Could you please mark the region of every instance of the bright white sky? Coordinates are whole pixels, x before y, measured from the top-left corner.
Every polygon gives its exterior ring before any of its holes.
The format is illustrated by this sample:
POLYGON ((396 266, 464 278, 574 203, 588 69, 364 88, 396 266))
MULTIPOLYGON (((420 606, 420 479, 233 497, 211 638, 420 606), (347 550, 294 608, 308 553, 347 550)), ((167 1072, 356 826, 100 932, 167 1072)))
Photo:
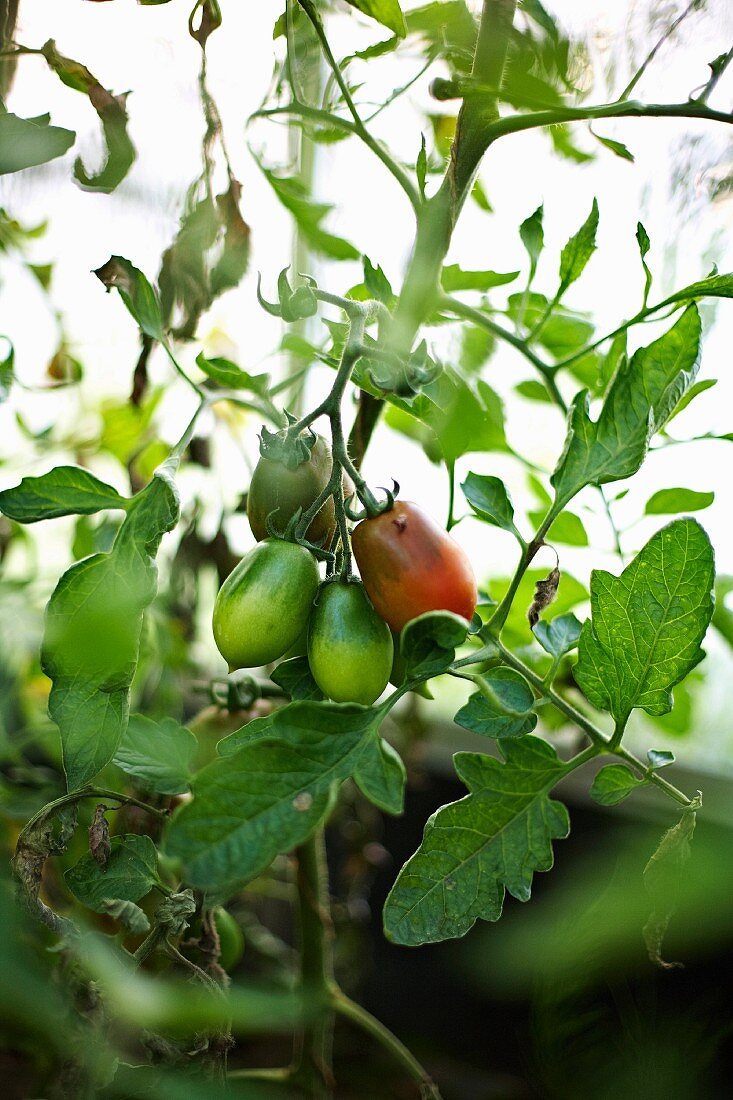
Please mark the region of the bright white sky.
MULTIPOLYGON (((56 262, 52 293, 74 351, 86 366, 82 402, 91 410, 100 394, 126 396, 137 351, 137 333, 117 295, 107 295, 90 272, 114 253, 123 254, 154 279, 162 251, 171 240, 187 184, 198 172, 202 120, 196 85, 200 49, 186 31, 189 0, 145 8, 130 0, 96 4, 67 0, 22 0, 17 40, 36 47, 52 36, 62 52, 85 63, 115 93, 130 89, 130 130, 140 156, 122 186, 111 196, 83 194, 70 178, 77 149, 94 164, 99 151, 98 122, 84 97, 60 86, 41 59, 22 59, 9 107, 27 117, 51 110, 53 123, 76 129, 81 139, 73 154, 46 167, 0 179, 0 204, 24 222, 49 220, 49 232, 35 249, 34 260, 56 262)), ((710 202, 711 163, 717 176, 733 172, 733 133, 713 124, 654 120, 620 120, 597 126, 600 133, 627 143, 637 159, 633 166, 600 149, 597 161, 579 168, 549 155, 547 138, 535 133, 509 137, 488 154, 481 176, 496 213, 491 218, 469 203, 455 236, 449 261, 510 271, 526 263, 515 227, 544 200, 546 249, 540 264, 536 289, 554 290, 560 248, 587 215, 594 194, 600 205, 599 249, 567 303, 594 312, 603 329, 638 309, 643 281, 633 234, 640 216, 653 242, 649 258, 659 295, 706 275, 714 260, 722 271, 733 270, 733 197, 710 202)), ((277 370, 278 322, 264 314, 254 298, 257 270, 269 289, 290 257, 290 225, 247 150, 244 124, 270 82, 273 64, 272 26, 282 7, 280 0, 256 3, 221 0, 225 26, 209 42, 210 86, 220 108, 236 173, 243 183, 243 212, 254 228, 251 270, 239 289, 218 302, 200 329, 206 350, 228 353, 249 371, 277 370)), ((413 235, 409 206, 381 165, 353 140, 318 152, 316 193, 336 205, 328 226, 354 242, 399 285, 413 235)), ((716 504, 700 516, 716 544, 720 569, 733 573, 731 444, 705 442, 652 454, 617 513, 622 526, 636 520, 653 490, 664 485, 716 490, 716 504)), ((655 37, 648 24, 649 3, 555 0, 546 5, 573 34, 586 39, 599 73, 610 58, 619 72, 610 89, 599 85, 597 99, 616 95, 655 37)), ((640 99, 681 101, 707 78, 707 63, 733 42, 733 8, 723 0, 708 0, 707 10, 689 17, 673 46, 665 45, 638 89, 640 99)), ((57 341, 56 323, 31 279, 4 265, 0 272, 0 327, 15 343, 17 372, 27 384, 40 381, 57 341)), ((530 374, 512 349, 502 349, 491 362, 486 379, 508 399, 510 441, 549 472, 562 444, 563 426, 555 411, 511 396, 511 385, 530 374)), ((718 377, 718 386, 699 397, 672 427, 678 437, 731 430, 733 303, 722 301, 706 340, 700 377, 718 377)), ((0 413, 3 484, 46 467, 30 467, 31 451, 14 426, 15 407, 38 429, 54 422, 56 436, 94 426, 94 413, 80 413, 80 393, 74 389, 49 396, 23 395, 0 413)), ((445 479, 413 445, 381 427, 365 465, 366 476, 378 486, 396 475, 406 495, 443 518, 447 503, 445 479)), ((205 491, 211 525, 217 521, 222 499, 231 504, 248 481, 245 455, 255 455, 257 422, 248 420, 236 442, 220 432, 220 466, 205 491)), ((413 164, 419 148, 419 108, 435 109, 426 78, 380 119, 377 133, 413 164)), ((515 548, 509 536, 469 520, 455 529, 484 579, 512 568, 515 548)), ((457 471, 493 472, 507 480, 517 504, 532 508, 521 467, 512 460, 486 455, 466 457, 457 471)), ((386 36, 366 19, 337 17, 330 28, 337 57, 386 36)), ((372 61, 359 74, 375 99, 406 79, 415 62, 372 61)), ((247 135, 271 164, 286 158, 285 129, 261 122, 247 135)), ((161 411, 162 432, 172 441, 188 419, 188 394, 175 386, 161 411)), ((357 265, 312 264, 321 285, 341 292, 361 278, 357 265)), ((585 581, 591 565, 617 566, 601 549, 598 553, 563 551, 563 563, 585 581)), ((583 517, 595 546, 608 547, 608 532, 591 493, 583 517)), ((635 527, 626 544, 633 551, 659 525, 658 517, 635 527)), ((62 564, 63 546, 43 545, 50 577, 62 564)), ((728 73, 713 101, 724 108, 733 98, 733 77, 728 73)), ((232 535, 243 550, 250 537, 244 521, 235 519, 232 535)), ((658 331, 650 325, 631 339, 649 342, 658 331)), ((119 475, 101 461, 94 470, 119 482, 119 475)), ((159 358, 153 372, 163 378, 170 368, 159 358)), ((592 149, 593 139, 579 131, 579 143, 592 149)), ((198 344, 183 354, 193 360, 198 344)))

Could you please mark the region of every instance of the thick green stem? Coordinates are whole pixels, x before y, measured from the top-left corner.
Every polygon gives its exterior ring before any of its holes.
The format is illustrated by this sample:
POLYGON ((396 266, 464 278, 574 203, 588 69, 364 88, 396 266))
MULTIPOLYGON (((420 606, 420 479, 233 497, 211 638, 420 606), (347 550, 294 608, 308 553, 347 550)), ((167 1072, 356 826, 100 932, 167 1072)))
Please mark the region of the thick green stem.
MULTIPOLYGON (((457 219, 472 185, 481 160, 490 142, 489 127, 498 117, 496 98, 464 100, 458 118, 455 139, 446 173, 439 189, 419 210, 417 232, 413 253, 396 308, 390 340, 392 348, 403 354, 411 348, 418 330, 433 310, 440 298, 440 273, 457 219)), ((484 0, 471 76, 478 82, 498 86, 501 81, 517 0, 484 0)))
POLYGON ((301 989, 308 1019, 297 1041, 295 1078, 307 1088, 310 1099, 321 1100, 332 1096, 334 1083, 332 1066, 333 1012, 333 982, 332 942, 333 937, 328 894, 328 881, 323 830, 319 831, 297 849, 297 885, 299 904, 299 926, 301 969, 301 989))

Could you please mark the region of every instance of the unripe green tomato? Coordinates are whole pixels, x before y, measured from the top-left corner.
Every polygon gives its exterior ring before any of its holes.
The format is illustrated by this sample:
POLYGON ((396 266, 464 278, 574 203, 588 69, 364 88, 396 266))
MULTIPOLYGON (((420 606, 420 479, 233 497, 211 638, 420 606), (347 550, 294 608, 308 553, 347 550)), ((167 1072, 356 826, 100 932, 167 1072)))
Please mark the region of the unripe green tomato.
POLYGON ((245 946, 244 934, 240 926, 231 913, 223 907, 217 907, 214 912, 214 921, 220 944, 220 951, 219 962, 224 970, 229 971, 233 969, 242 958, 245 946))
POLYGON ((260 666, 278 659, 294 644, 306 626, 319 583, 317 561, 305 547, 278 539, 269 538, 260 543, 246 554, 223 584, 216 598, 213 615, 213 632, 218 649, 229 665, 230 670, 260 666))
POLYGON ((308 660, 314 679, 325 695, 337 702, 352 702, 369 705, 379 697, 388 682, 392 667, 393 643, 389 629, 376 613, 361 582, 330 581, 321 586, 309 621, 308 644, 308 660))
MULTIPOLYGON (((254 471, 247 496, 247 514, 253 534, 258 541, 268 538, 267 519, 272 513, 271 521, 276 531, 283 532, 291 518, 299 508, 305 513, 325 488, 331 476, 332 457, 329 445, 322 436, 317 436, 308 459, 292 470, 282 463, 261 457, 254 471)), ((330 496, 309 526, 306 535, 310 542, 326 545, 330 543, 336 528, 334 499, 330 496)), ((350 478, 343 474, 344 496, 355 492, 350 478)))

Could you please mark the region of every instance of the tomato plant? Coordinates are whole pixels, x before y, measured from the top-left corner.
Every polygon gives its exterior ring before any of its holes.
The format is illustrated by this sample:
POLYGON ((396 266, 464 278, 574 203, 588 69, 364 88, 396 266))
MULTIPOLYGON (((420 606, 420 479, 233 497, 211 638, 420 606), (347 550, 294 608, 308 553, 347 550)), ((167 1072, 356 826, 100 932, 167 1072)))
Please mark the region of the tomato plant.
MULTIPOLYGON (((131 98, 58 49, 27 0, 0 5, 0 172, 32 197, 49 177, 71 200, 78 240, 10 209, 0 209, 0 275, 35 295, 29 319, 8 307, 0 373, 3 424, 1 514, 0 804, 18 899, 0 882, 8 1065, 19 1064, 18 1096, 400 1096, 543 1095, 647 1094, 650 1066, 684 1050, 670 1077, 653 1080, 658 1095, 692 1095, 702 1079, 677 1034, 722 1033, 717 1005, 703 1028, 681 1016, 659 1049, 634 1031, 638 1066, 617 1052, 628 1018, 590 1037, 582 1030, 611 1011, 586 997, 605 961, 640 978, 633 942, 668 979, 667 926, 719 933, 730 908, 729 842, 705 848, 698 880, 687 876, 702 799, 687 759, 677 770, 671 744, 690 745, 712 684, 729 680, 732 579, 716 575, 711 537, 693 514, 714 504, 709 488, 675 486, 684 447, 718 448, 722 468, 732 439, 722 399, 695 436, 674 418, 705 406, 708 332, 733 297, 733 273, 671 268, 681 217, 655 240, 615 190, 588 193, 592 161, 634 173, 633 135, 656 124, 683 127, 691 169, 677 171, 695 233, 704 216, 691 200, 714 177, 717 200, 729 190, 729 158, 704 166, 701 137, 733 124, 725 99, 733 55, 701 4, 653 14, 661 33, 610 93, 633 50, 608 68, 538 0, 412 3, 395 0, 287 0, 262 33, 265 5, 148 2, 83 6, 81 42, 115 43, 109 73, 129 57, 160 94, 131 98), (512 1073, 461 1076, 441 1032, 463 1033, 485 978, 534 997, 512 1073), (492 926, 552 868, 571 827, 566 801, 582 823, 594 802, 604 826, 592 833, 594 878, 573 866, 551 903, 573 935, 508 911, 506 941, 492 926), (396 981, 400 1009, 386 1025, 368 1010, 369 952, 382 952, 384 982, 413 948, 470 935, 465 955, 430 954, 428 990, 396 981), (696 18, 695 44, 715 38, 715 60, 689 59, 699 85, 670 98, 646 93, 660 53, 696 18), (164 141, 190 134, 193 87, 202 107, 195 178, 170 182, 164 141), (614 808, 622 802, 645 847, 623 874, 607 867, 614 808), (266 56, 246 135, 217 100, 266 56), (165 25, 177 38, 170 55, 192 81, 185 94, 147 59, 165 25), (434 999, 441 1007, 440 1028, 408 1050, 408 1007, 434 999), (569 195, 567 230, 537 189, 557 174, 569 195), (148 226, 176 192, 178 225, 159 250, 148 226), (124 214, 154 178, 164 189, 131 235, 124 214), (69 118, 99 124, 104 153, 95 167, 69 118), (113 247, 90 265, 78 258, 101 223, 113 247), (449 1029, 451 989, 471 981, 463 1018, 449 1029), (52 348, 39 380, 31 341, 52 330, 52 348), (594 275, 616 250, 630 270, 622 279, 594 275), (384 945, 364 947, 371 910, 380 909, 384 945), (119 379, 129 354, 129 399, 99 380, 119 379), (30 98, 23 76, 34 64, 45 80, 30 98), (383 175, 365 183, 356 149, 383 175), (592 878, 596 893, 580 913, 580 885, 592 878), (62 249, 58 271, 38 249, 62 249)), ((73 50, 68 4, 52 25, 73 50)), ((703 1012, 704 1000, 675 985, 671 998, 703 1012)), ((480 1042, 503 1043, 496 1009, 480 1042)))

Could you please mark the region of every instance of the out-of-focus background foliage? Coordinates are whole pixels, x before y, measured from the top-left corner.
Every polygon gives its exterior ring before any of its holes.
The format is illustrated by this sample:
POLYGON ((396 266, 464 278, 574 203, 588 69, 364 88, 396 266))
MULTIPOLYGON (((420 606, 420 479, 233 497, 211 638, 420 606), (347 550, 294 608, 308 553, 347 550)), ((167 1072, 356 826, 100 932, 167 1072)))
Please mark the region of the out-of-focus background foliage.
MULTIPOLYGON (((672 749, 684 766, 678 785, 706 790, 696 856, 671 937, 669 955, 689 961, 686 972, 650 973, 637 932, 647 917, 639 872, 665 821, 653 796, 607 812, 576 799, 573 837, 560 847, 557 872, 536 884, 537 899, 525 910, 511 902, 503 925, 481 928, 464 943, 408 952, 384 945, 377 930, 380 900, 434 807, 463 793, 448 778, 449 754, 471 741, 448 721, 461 697, 459 684, 438 685, 436 702, 412 701, 399 718, 413 745, 408 817, 383 827, 357 807, 346 806, 334 831, 332 855, 342 964, 370 1005, 431 1061, 448 1097, 723 1097, 725 1052, 730 1045, 731 936, 730 837, 733 760, 733 615, 724 578, 704 664, 675 692, 676 708, 662 719, 636 718, 631 740, 640 748, 672 749)), ((127 103, 137 158, 127 178, 111 195, 83 193, 70 178, 74 154, 0 180, 0 331, 14 346, 17 384, 0 410, 0 486, 69 461, 82 464, 124 492, 143 484, 188 420, 190 396, 158 349, 150 356, 148 388, 139 406, 129 401, 140 339, 130 316, 91 273, 113 254, 125 255, 153 280, 175 233, 190 184, 200 173, 204 122, 198 86, 200 50, 187 32, 187 5, 21 0, 16 37, 30 47, 54 38, 61 52, 83 61, 114 92, 132 90, 127 103)), ((559 250, 597 197, 601 213, 597 254, 568 298, 576 333, 587 312, 601 334, 638 309, 643 281, 634 234, 640 218, 653 242, 649 258, 659 296, 733 264, 733 138, 728 127, 676 120, 619 120, 594 127, 632 150, 634 164, 603 148, 586 126, 574 127, 571 146, 537 132, 514 136, 488 152, 478 194, 459 225, 449 259, 467 269, 526 270, 517 225, 544 202, 546 238, 534 288, 552 293, 559 250)), ((326 288, 340 293, 362 280, 362 262, 310 255, 262 169, 298 170, 293 127, 267 120, 247 121, 265 96, 284 43, 272 35, 280 4, 221 2, 225 28, 208 43, 209 75, 252 235, 250 269, 239 287, 218 299, 180 355, 190 366, 201 348, 280 381, 299 364, 279 325, 256 304, 257 272, 268 289, 293 255, 326 288)), ((208 702, 201 685, 226 672, 209 636, 209 615, 217 583, 252 540, 241 503, 257 453, 258 414, 215 407, 180 476, 184 521, 162 547, 160 594, 147 619, 134 706, 148 715, 189 720, 208 702)), ((22 822, 63 789, 58 737, 45 712, 48 685, 37 663, 44 605, 61 571, 73 560, 109 546, 116 527, 105 514, 23 528, 0 517, 0 809, 8 854, 22 822)), ((700 379, 718 381, 682 412, 614 511, 627 555, 639 548, 665 517, 645 514, 646 501, 662 486, 716 493, 700 518, 713 539, 721 575, 733 574, 731 441, 678 441, 731 430, 733 312, 724 301, 701 304, 706 336, 700 379)), ((563 436, 563 420, 538 396, 524 361, 508 346, 490 347, 454 326, 430 333, 439 355, 470 376, 483 376, 504 402, 507 441, 531 466, 505 449, 459 457, 456 472, 497 473, 509 486, 521 519, 537 511, 563 436)), ((310 172, 315 198, 333 204, 326 226, 370 258, 398 286, 412 240, 406 199, 361 145, 341 142, 316 145, 310 172)), ((600 101, 616 96, 658 38, 687 4, 556 0, 547 6, 570 37, 576 83, 600 101)), ((22 1091, 61 1056, 43 1045, 52 1033, 58 993, 48 986, 46 944, 29 943, 5 962, 6 1072, 22 1091)), ((699 2, 658 54, 639 87, 648 101, 682 100, 708 77, 707 64, 733 36, 733 9, 723 0, 699 2)), ((377 429, 364 469, 371 484, 398 478, 404 494, 443 519, 449 506, 446 474, 393 413, 377 429)), ((442 165, 456 107, 430 98, 429 80, 445 71, 440 60, 372 124, 376 133, 413 166, 424 132, 431 164, 442 165)), ((86 98, 62 86, 39 57, 21 58, 7 105, 24 118, 50 111, 53 123, 77 130, 85 163, 100 159, 98 122, 86 98)), ((581 616, 591 567, 619 568, 607 520, 590 491, 578 501, 579 525, 559 547, 564 574, 560 600, 581 616)), ((253 939, 247 972, 266 978, 288 964, 288 923, 278 910, 243 904, 239 915, 253 939)), ((465 518, 454 530, 492 596, 513 568, 514 545, 507 534, 465 518)), ((420 45, 352 66, 361 102, 379 105, 424 66, 420 45)), ((374 25, 337 6, 327 23, 336 56, 353 53, 384 37, 374 25)), ((328 381, 327 367, 312 368, 298 400, 312 404, 328 381)), ((343 1095, 367 1095, 356 1066, 343 1095)), ((492 290, 491 305, 504 309, 515 287, 492 290)), ((301 334, 320 343, 326 334, 316 319, 301 334)), ((733 81, 727 76, 715 94, 730 103, 733 81)), ((653 323, 633 336, 648 343, 661 329, 653 323)), ((343 1060, 363 1053, 342 1037, 343 1060)), ((228 718, 217 714, 210 749, 228 718)), ((388 1072, 370 1062, 366 1079, 388 1072)))

